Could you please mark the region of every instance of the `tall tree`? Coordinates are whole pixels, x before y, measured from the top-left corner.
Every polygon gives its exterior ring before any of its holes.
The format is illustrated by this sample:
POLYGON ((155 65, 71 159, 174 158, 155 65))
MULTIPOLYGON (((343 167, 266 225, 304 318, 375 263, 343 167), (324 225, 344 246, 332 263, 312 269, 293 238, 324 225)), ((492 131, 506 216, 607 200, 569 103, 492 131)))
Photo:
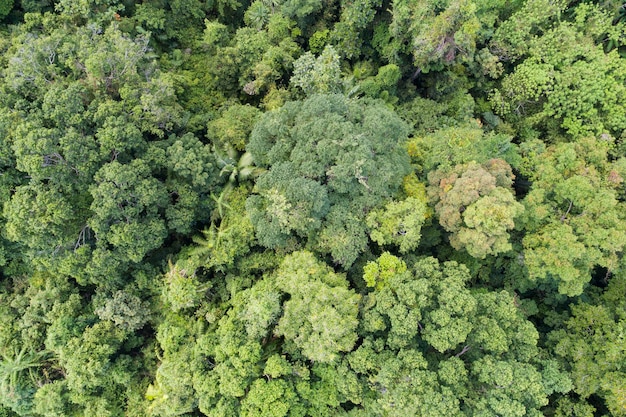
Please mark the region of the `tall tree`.
POLYGON ((626 128, 624 83, 625 77, 622 60, 616 48, 606 53, 600 39, 622 44, 626 35, 626 23, 622 22, 612 25, 613 13, 602 9, 599 5, 583 3, 567 11, 572 17, 571 21, 560 19, 567 2, 528 2, 523 9, 498 30, 496 45, 503 50, 502 54, 519 62, 513 71, 503 78, 501 86, 494 92, 491 100, 497 113, 517 124, 522 132, 529 128, 539 129, 550 140, 563 136, 574 138, 607 133, 617 136, 626 128))
POLYGON ((319 239, 307 239, 313 249, 331 254, 335 261, 345 266, 351 265, 366 244, 364 225, 360 224, 368 211, 382 204, 397 191, 403 178, 408 172, 408 160, 400 145, 407 135, 406 127, 397 116, 380 103, 367 100, 351 100, 339 95, 316 95, 302 102, 289 103, 279 110, 263 116, 253 131, 248 149, 259 166, 270 169, 259 178, 256 188, 257 194, 248 199, 248 209, 262 244, 273 247, 286 246, 288 236, 308 238, 311 233, 319 234, 319 239), (298 195, 304 185, 315 194, 298 195), (269 230, 278 230, 270 237, 264 237, 269 230), (299 181, 303 185, 293 188, 294 180, 299 181), (262 207, 273 207, 272 210, 261 210, 262 207))
POLYGON ((511 168, 504 160, 493 159, 480 166, 474 162, 464 165, 457 165, 450 173, 443 170, 432 171, 429 175, 430 186, 429 193, 432 199, 436 204, 435 209, 439 217, 440 224, 450 233, 450 243, 456 249, 465 249, 472 256, 480 258, 512 250, 508 233, 515 226, 514 219, 523 213, 524 207, 514 199, 511 188, 513 176, 511 168))
POLYGON ((547 147, 538 141, 529 142, 524 147, 526 174, 534 181, 532 188, 524 200, 526 210, 522 220, 526 233, 523 242, 524 249, 522 263, 527 270, 530 281, 547 281, 557 286, 560 293, 572 296, 581 294, 585 286, 591 279, 591 273, 596 266, 601 266, 611 271, 616 269, 626 241, 626 223, 624 217, 623 202, 619 200, 618 191, 623 183, 621 165, 616 161, 612 161, 608 153, 611 146, 609 141, 587 138, 571 143, 563 143, 547 147))

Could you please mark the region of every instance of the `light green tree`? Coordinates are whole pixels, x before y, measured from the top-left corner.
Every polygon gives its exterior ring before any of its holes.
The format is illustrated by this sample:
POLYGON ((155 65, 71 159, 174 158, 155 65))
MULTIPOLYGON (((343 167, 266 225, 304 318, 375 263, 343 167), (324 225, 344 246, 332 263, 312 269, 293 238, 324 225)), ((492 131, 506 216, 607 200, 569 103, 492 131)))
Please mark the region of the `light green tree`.
POLYGON ((618 163, 609 160, 610 142, 589 138, 571 143, 563 143, 547 147, 539 141, 528 142, 524 147, 526 173, 533 182, 533 187, 524 200, 526 211, 521 220, 526 232, 523 242, 524 251, 522 260, 531 281, 546 281, 555 283, 560 293, 572 296, 579 295, 591 278, 591 270, 598 265, 611 271, 617 268, 620 253, 626 242, 626 225, 623 215, 622 203, 618 198, 617 190, 622 182, 621 170, 618 163))
POLYGON ((320 55, 316 59, 311 52, 307 52, 300 56, 294 63, 293 75, 290 81, 291 84, 299 88, 308 96, 313 94, 334 93, 340 93, 342 89, 342 84, 340 63, 340 59, 336 50, 331 46, 326 46, 320 55))
MULTIPOLYGON (((350 351, 357 339, 356 328, 358 323, 357 316, 360 296, 347 288, 347 282, 344 277, 332 271, 329 267, 317 260, 311 252, 296 252, 286 257, 276 275, 276 287, 292 296, 284 305, 284 312, 275 331, 278 336, 284 336, 288 344, 295 348, 305 357, 316 362, 331 362, 337 359, 340 352, 350 351)), ((288 346, 287 351, 294 349, 288 346)))
POLYGON ((494 42, 513 58, 520 58, 515 70, 503 78, 501 86, 494 92, 491 101, 497 113, 514 122, 521 128, 537 128, 551 136, 558 137, 566 133, 568 137, 576 138, 607 133, 618 135, 626 128, 624 113, 624 74, 622 60, 616 48, 607 53, 597 39, 605 39, 617 42, 624 37, 626 27, 624 21, 612 25, 613 13, 603 10, 601 6, 584 3, 567 11, 572 17, 571 22, 559 19, 568 2, 530 2, 517 14, 498 30, 494 42))
POLYGON ((472 162, 465 165, 459 165, 449 172, 442 170, 432 171, 429 175, 429 195, 436 204, 435 209, 439 217, 440 224, 450 233, 450 243, 456 249, 465 249, 473 257, 482 258, 511 250, 508 231, 515 227, 514 219, 523 213, 524 207, 516 201, 511 189, 513 176, 511 168, 504 160, 493 159, 482 165, 472 162))

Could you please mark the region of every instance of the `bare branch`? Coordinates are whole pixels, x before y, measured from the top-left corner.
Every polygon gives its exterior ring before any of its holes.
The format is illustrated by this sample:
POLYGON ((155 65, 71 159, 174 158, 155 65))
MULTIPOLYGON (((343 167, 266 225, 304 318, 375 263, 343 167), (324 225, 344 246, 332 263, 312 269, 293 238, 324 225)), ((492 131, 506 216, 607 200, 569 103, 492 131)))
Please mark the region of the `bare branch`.
POLYGON ((469 345, 465 345, 461 351, 455 355, 455 357, 459 357, 463 355, 465 353, 470 350, 470 346, 469 345))

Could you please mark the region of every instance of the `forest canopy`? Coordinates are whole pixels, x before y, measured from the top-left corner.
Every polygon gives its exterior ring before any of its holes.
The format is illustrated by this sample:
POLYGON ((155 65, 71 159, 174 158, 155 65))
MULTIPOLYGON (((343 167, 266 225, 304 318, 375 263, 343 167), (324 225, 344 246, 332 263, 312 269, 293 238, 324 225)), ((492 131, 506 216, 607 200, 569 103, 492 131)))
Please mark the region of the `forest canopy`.
POLYGON ((271 417, 539 416, 572 417, 626 416, 626 4, 623 0, 583 1, 559 0, 214 0, 0 0, 0 417, 266 416, 271 417))

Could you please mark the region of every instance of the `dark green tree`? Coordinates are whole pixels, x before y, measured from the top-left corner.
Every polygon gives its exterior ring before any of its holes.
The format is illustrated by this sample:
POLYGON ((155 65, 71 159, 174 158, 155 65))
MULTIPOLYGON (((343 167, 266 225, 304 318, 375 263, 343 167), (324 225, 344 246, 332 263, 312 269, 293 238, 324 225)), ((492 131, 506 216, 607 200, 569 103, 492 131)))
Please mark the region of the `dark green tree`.
POLYGON ((255 127, 248 147, 258 166, 270 168, 258 180, 256 190, 258 194, 248 199, 248 210, 262 244, 271 247, 284 247, 290 238, 306 238, 312 233, 320 234, 318 239, 308 239, 309 247, 322 252, 330 252, 336 262, 348 267, 364 249, 366 237, 363 221, 366 213, 382 204, 394 195, 408 171, 408 158, 400 146, 407 133, 405 124, 381 103, 364 100, 351 100, 339 95, 316 95, 302 102, 289 103, 279 110, 265 115, 255 127), (269 237, 267 232, 276 230, 269 237))

